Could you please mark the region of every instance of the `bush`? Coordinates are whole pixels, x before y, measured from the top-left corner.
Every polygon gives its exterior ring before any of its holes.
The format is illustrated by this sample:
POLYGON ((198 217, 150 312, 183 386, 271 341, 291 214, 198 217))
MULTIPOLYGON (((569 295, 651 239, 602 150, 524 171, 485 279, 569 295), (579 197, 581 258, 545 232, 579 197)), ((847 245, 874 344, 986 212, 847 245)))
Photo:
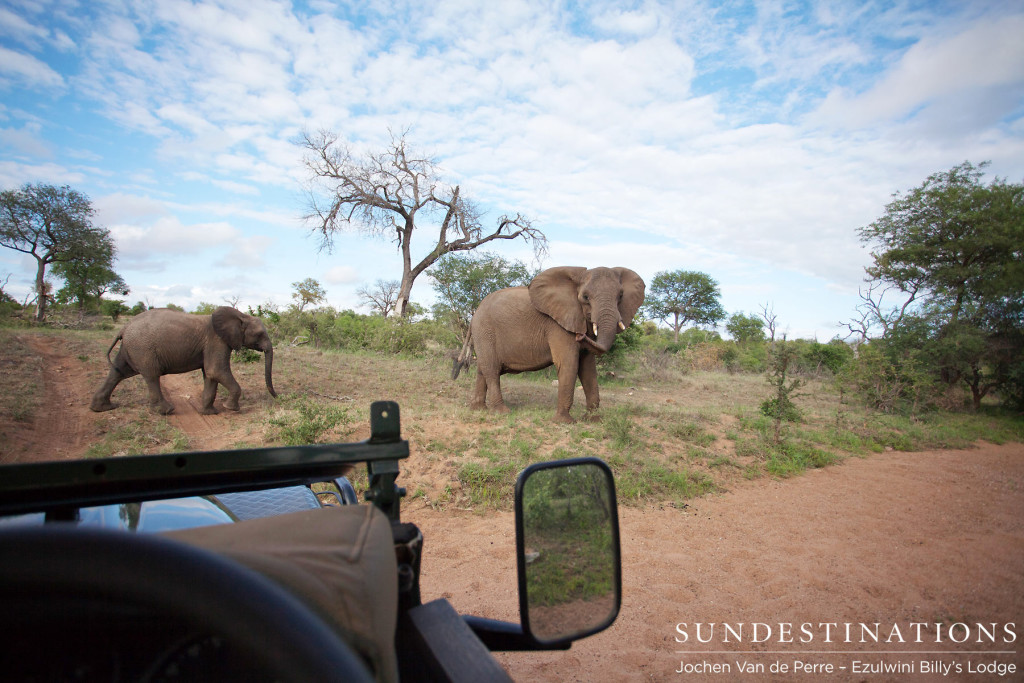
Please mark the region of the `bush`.
POLYGON ((772 419, 778 419, 789 422, 799 422, 801 419, 801 413, 795 404, 787 397, 773 397, 761 402, 759 407, 761 414, 772 419))
POLYGON ((307 397, 302 397, 293 402, 294 412, 288 412, 270 420, 271 424, 279 428, 279 436, 282 444, 295 446, 319 443, 325 434, 333 430, 341 431, 341 438, 350 432, 352 419, 345 408, 317 402, 307 397))
POLYGON ((247 363, 255 363, 263 360, 263 355, 258 351, 247 348, 241 348, 233 352, 233 358, 234 362, 247 363))
POLYGON ((815 341, 810 342, 800 350, 799 363, 803 371, 818 373, 823 369, 827 369, 833 375, 838 374, 846 364, 853 359, 853 351, 851 347, 840 339, 834 339, 825 345, 815 341))
POLYGON ((840 388, 861 398, 868 407, 887 413, 909 412, 913 414, 932 405, 940 393, 940 388, 935 379, 920 360, 916 351, 906 351, 896 363, 887 355, 884 341, 879 340, 859 346, 858 357, 845 365, 837 377, 840 388))

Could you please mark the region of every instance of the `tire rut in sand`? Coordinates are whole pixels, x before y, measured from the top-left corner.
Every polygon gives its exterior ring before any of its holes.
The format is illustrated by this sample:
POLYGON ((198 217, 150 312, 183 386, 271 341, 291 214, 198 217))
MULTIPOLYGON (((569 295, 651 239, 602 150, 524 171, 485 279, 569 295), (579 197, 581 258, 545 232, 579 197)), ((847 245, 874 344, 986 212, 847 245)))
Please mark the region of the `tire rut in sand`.
POLYGON ((88 373, 59 347, 57 341, 50 337, 39 335, 26 335, 25 339, 30 348, 40 357, 44 399, 33 421, 33 434, 23 453, 15 459, 24 462, 40 460, 62 460, 81 456, 88 446, 83 427, 86 423, 87 401, 83 402, 80 387, 89 382, 88 373))

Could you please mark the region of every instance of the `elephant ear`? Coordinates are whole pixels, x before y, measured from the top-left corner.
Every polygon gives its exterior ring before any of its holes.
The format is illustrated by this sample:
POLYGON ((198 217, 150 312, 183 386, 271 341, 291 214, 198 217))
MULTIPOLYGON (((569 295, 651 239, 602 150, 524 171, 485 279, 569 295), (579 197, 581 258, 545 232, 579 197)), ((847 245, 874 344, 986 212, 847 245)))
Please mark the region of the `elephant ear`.
POLYGON ((645 296, 645 283, 637 273, 627 268, 618 267, 613 269, 619 276, 623 291, 623 296, 619 306, 619 311, 624 325, 628 327, 642 304, 645 296))
POLYGON ((211 320, 214 331, 232 350, 238 350, 242 348, 243 342, 243 314, 236 309, 225 306, 217 308, 211 315, 211 320))
POLYGON ((578 288, 587 269, 582 267, 566 267, 551 268, 541 272, 532 280, 528 288, 531 302, 536 309, 554 319, 560 326, 569 331, 578 334, 586 334, 586 322, 584 313, 578 299, 578 288))

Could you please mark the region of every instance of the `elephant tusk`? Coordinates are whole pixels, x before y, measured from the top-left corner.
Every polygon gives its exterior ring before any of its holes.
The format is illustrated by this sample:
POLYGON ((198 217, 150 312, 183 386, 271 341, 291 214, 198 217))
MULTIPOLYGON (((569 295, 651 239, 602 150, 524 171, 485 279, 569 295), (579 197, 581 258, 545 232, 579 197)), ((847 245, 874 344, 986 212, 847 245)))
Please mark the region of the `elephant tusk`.
POLYGON ((625 331, 626 329, 626 327, 622 321, 620 320, 618 324, 620 331, 625 331))
POLYGON ((596 337, 598 333, 598 327, 596 323, 597 322, 593 323, 592 324, 592 329, 595 336, 596 337))

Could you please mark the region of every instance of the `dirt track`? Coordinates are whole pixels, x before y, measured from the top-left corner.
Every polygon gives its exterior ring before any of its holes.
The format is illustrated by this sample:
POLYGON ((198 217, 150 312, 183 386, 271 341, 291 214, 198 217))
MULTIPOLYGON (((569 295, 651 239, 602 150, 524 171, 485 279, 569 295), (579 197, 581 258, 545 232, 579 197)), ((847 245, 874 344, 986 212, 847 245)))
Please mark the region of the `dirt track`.
MULTIPOLYGON (((1024 659, 1019 642, 1024 633, 1024 445, 1015 444, 960 451, 883 454, 820 470, 787 481, 756 482, 724 495, 692 502, 687 509, 621 509, 624 592, 621 616, 609 631, 580 642, 567 653, 505 654, 500 658, 518 680, 589 681, 660 680, 1020 680, 1024 659), (997 643, 951 643, 947 631, 954 623, 969 623, 976 641, 976 623, 1011 625, 1018 642, 1003 643, 1006 633, 999 629, 997 643), (889 662, 915 666, 915 674, 852 674, 853 660, 865 663, 889 662), (833 674, 770 675, 772 662, 834 665, 833 674), (1005 677, 967 674, 968 661, 1015 664, 1018 673, 1005 677), (860 624, 879 624, 882 642, 897 625, 906 642, 861 643, 860 624), (965 668, 944 677, 920 673, 920 661, 939 661, 965 668), (699 665, 730 664, 730 674, 676 674, 684 664, 699 665), (745 624, 746 643, 721 643, 723 623, 745 624), (697 644, 696 623, 719 625, 713 643, 697 644), (764 675, 741 674, 737 660, 765 665, 764 675), (754 643, 754 621, 772 628, 772 638, 754 643), (792 624, 792 643, 780 643, 780 624, 792 624), (967 650, 1016 652, 997 656, 962 654, 967 650), (824 623, 836 623, 831 643, 825 642, 824 623), (803 644, 802 624, 809 624, 814 640, 803 644), (854 624, 851 643, 845 643, 845 623, 854 624), (942 624, 943 643, 935 643, 936 623, 942 624), (689 642, 676 642, 682 622, 689 642), (912 622, 924 622, 918 643, 912 622), (823 651, 854 651, 860 654, 808 654, 823 651), (887 650, 916 653, 879 655, 887 650)), ((423 580, 428 597, 447 596, 459 609, 495 618, 516 618, 514 539, 511 515, 480 515, 412 509, 406 515, 427 530, 423 580)), ((765 639, 767 627, 759 625, 756 638, 765 639)))
MULTIPOLYGON (((684 508, 621 508, 624 596, 619 620, 607 632, 578 643, 569 652, 501 654, 501 661, 517 680, 584 681, 653 680, 1022 680, 1024 627, 1024 444, 982 445, 972 450, 939 452, 888 453, 845 463, 788 480, 749 482, 723 495, 693 501, 684 508), (1004 675, 968 672, 968 667, 1012 665, 1017 672, 1004 675), (792 673, 795 663, 833 667, 832 673, 792 673), (697 624, 718 626, 710 643, 698 643, 697 624), (882 662, 912 668, 913 673, 872 673, 882 662), (725 623, 743 632, 743 642, 723 641, 725 623), (862 641, 861 623, 880 633, 882 642, 862 641), (743 661, 764 667, 764 673, 744 674, 738 667, 743 661), (728 673, 688 673, 685 668, 727 667, 728 673), (922 671, 922 664, 951 667, 947 676, 922 671), (791 667, 788 674, 771 674, 772 663, 791 667), (995 631, 995 642, 977 629, 978 622, 995 631), (845 624, 852 624, 852 637, 846 643, 845 624), (892 637, 894 626, 905 642, 892 637)), ((461 611, 499 619, 517 619, 512 514, 439 511, 414 501, 404 505, 404 517, 421 525, 426 541, 422 580, 425 600, 446 596, 461 611)), ((49 338, 34 338, 33 349, 43 357, 46 399, 35 425, 14 436, 32 453, 49 453, 49 459, 81 456, 103 416, 88 412, 87 400, 98 378, 84 376, 49 338)), ((192 375, 165 378, 166 392, 177 408, 173 423, 188 434, 196 450, 220 448, 232 437, 222 426, 237 419, 237 413, 203 417, 194 410, 201 383, 192 375)))

